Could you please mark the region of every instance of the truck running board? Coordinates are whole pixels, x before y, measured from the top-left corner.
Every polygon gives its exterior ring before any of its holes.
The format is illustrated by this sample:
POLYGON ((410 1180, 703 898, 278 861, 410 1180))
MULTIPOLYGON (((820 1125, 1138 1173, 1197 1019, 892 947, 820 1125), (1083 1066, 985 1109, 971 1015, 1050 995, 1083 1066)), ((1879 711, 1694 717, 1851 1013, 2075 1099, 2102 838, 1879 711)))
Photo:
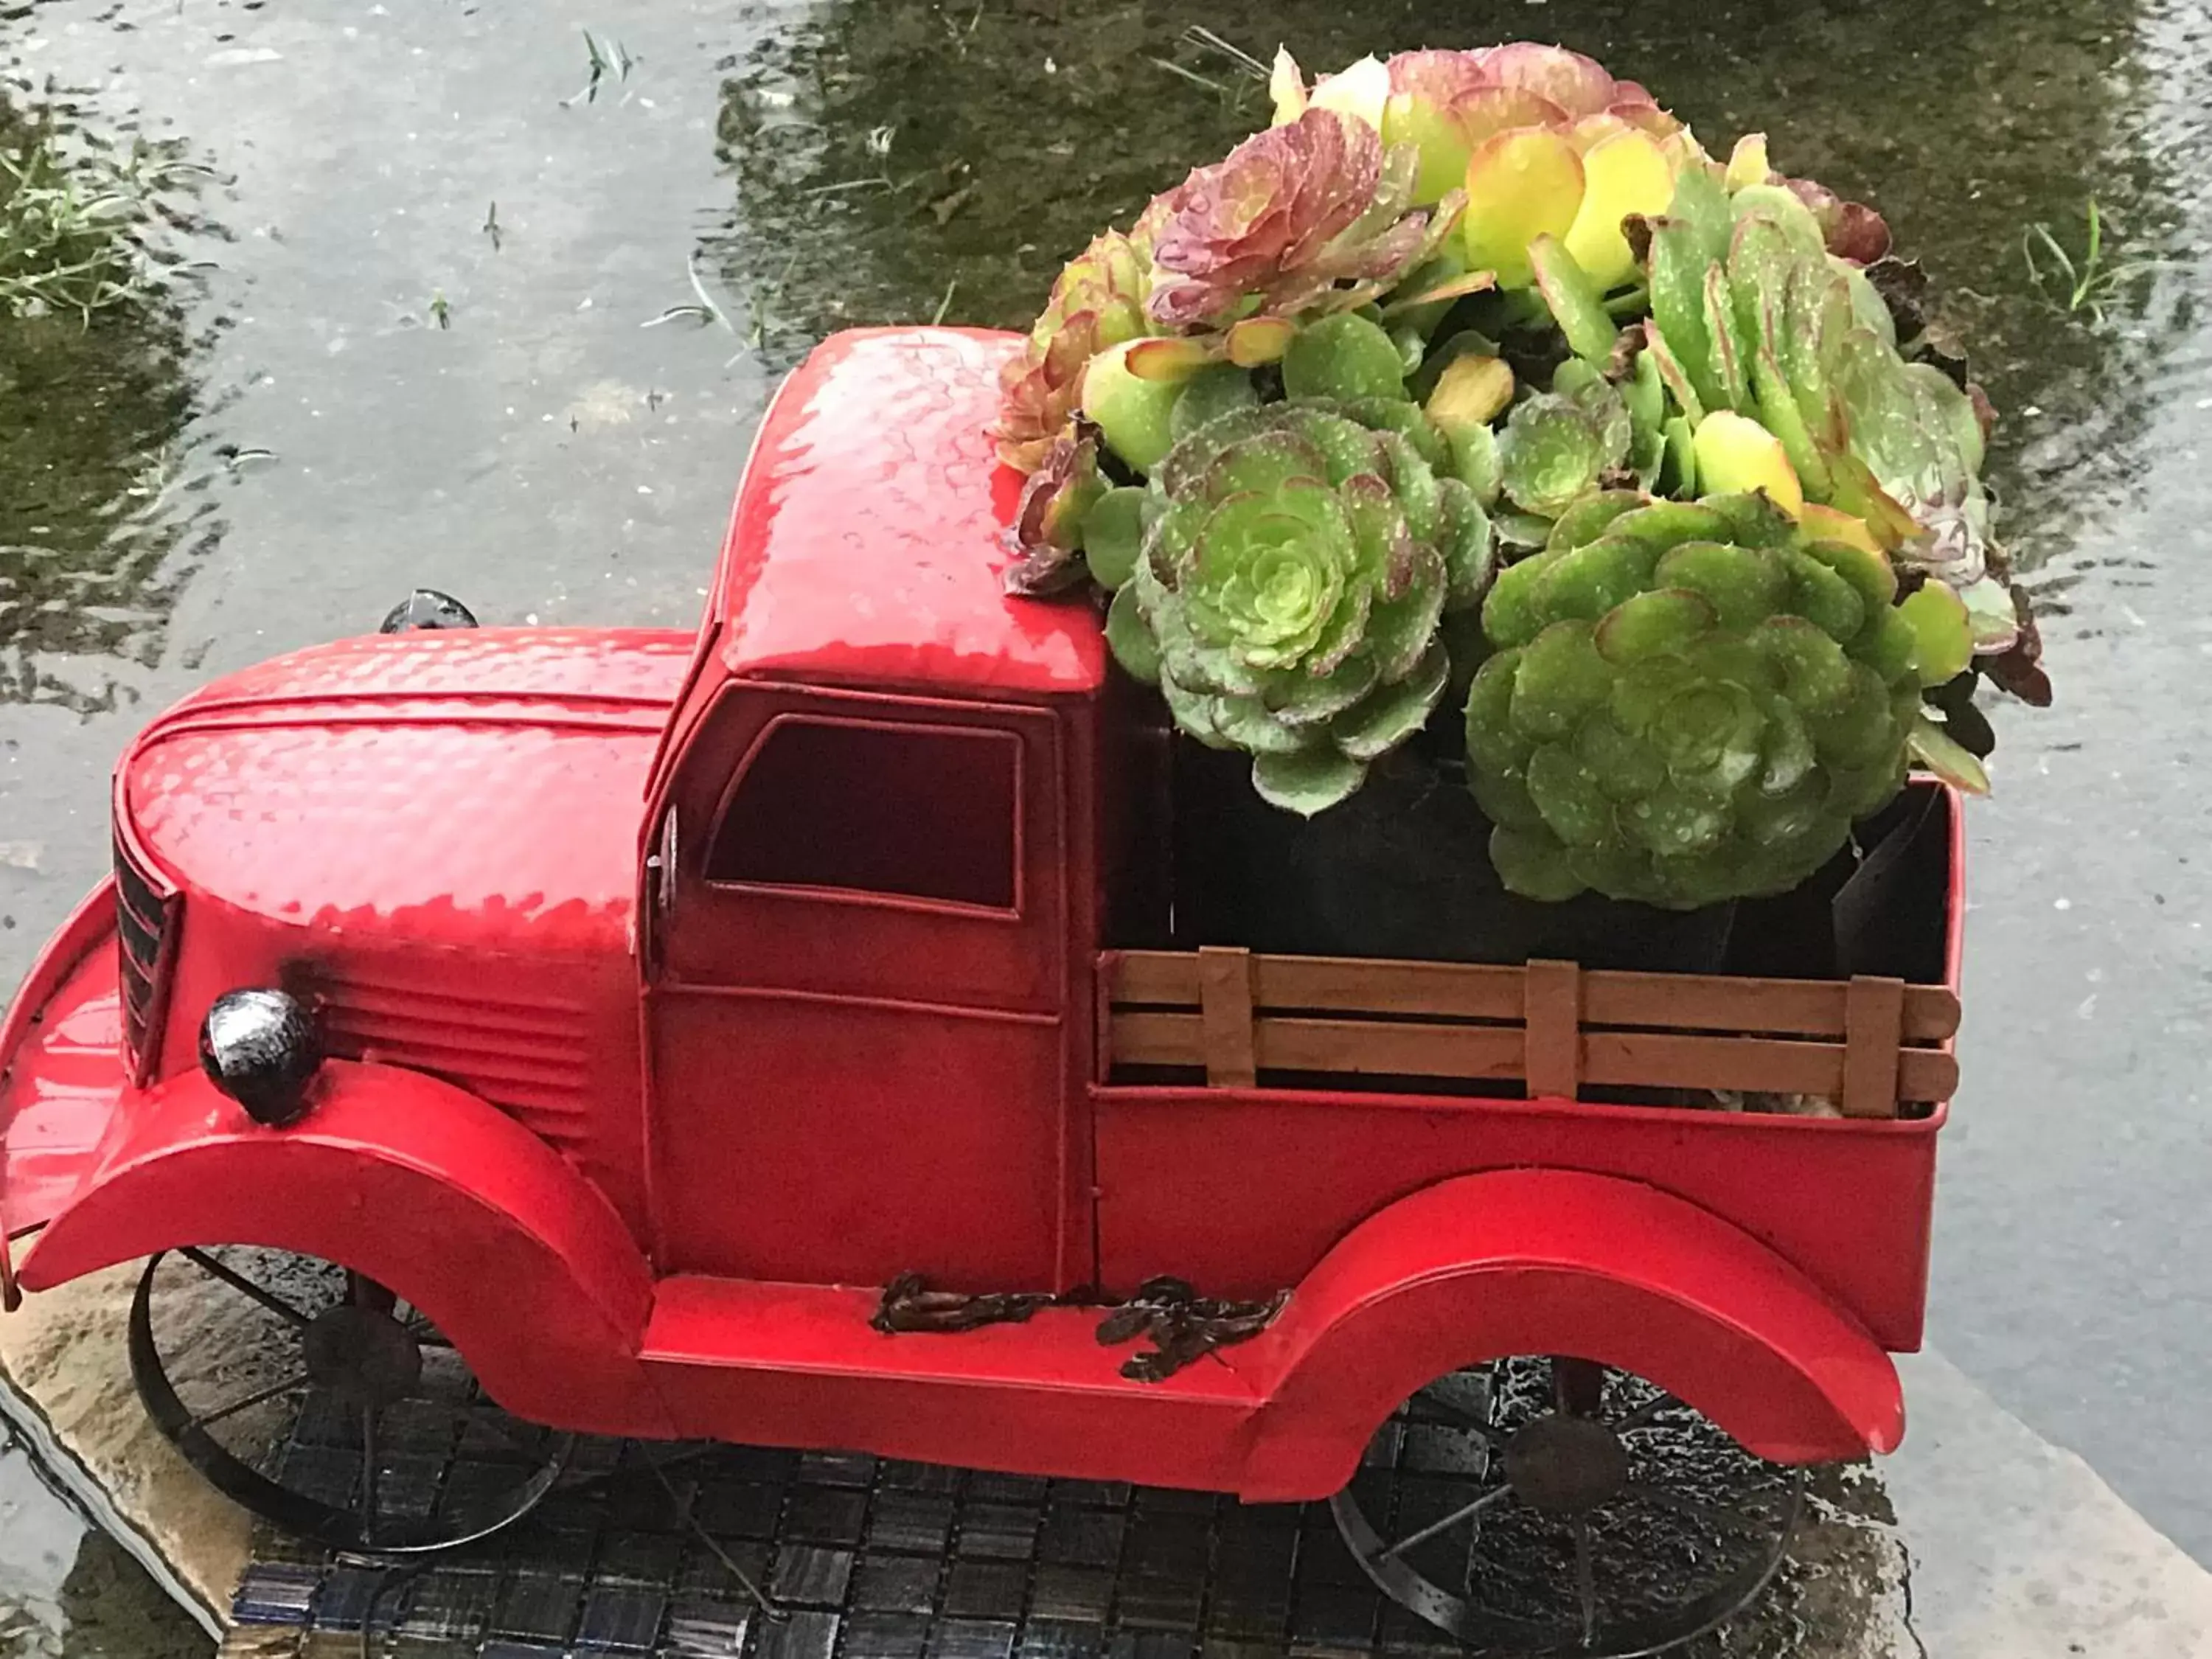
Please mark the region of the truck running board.
POLYGON ((1135 1347, 1101 1346, 1097 1309, 1046 1308, 1025 1321, 957 1333, 884 1334, 871 1327, 878 1291, 678 1276, 660 1281, 641 1356, 683 1436, 872 1451, 884 1455, 1007 1468, 1061 1468, 1078 1479, 1158 1480, 1170 1468, 1192 1489, 1235 1489, 1247 1430, 1263 1400, 1237 1369, 1235 1350, 1209 1357, 1160 1382, 1134 1382, 1119 1370, 1135 1347))

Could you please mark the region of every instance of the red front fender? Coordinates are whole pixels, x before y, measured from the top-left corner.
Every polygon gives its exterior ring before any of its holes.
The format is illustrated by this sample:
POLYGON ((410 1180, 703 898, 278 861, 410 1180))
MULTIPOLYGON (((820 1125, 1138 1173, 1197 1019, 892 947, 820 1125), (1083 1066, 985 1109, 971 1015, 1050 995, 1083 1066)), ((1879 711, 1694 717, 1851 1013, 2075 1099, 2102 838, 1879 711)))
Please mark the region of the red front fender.
POLYGON ((1647 1377, 1699 1409, 1755 1454, 1784 1462, 1823 1462, 1893 1449, 1904 1431, 1902 1392, 1887 1353, 1797 1270, 1731 1224, 1680 1199, 1622 1179, 1559 1170, 1513 1170, 1450 1179, 1386 1208, 1349 1233, 1308 1276, 1275 1328, 1234 1354, 1233 1364, 1265 1393, 1239 1492, 1250 1502, 1322 1498, 1346 1482, 1371 1434, 1402 1401, 1440 1376, 1486 1359, 1515 1354, 1562 1354, 1606 1363, 1647 1377))
POLYGON ((335 1060, 325 1066, 319 1100, 304 1123, 286 1131, 260 1127, 195 1072, 126 1103, 90 1177, 24 1257, 23 1286, 40 1291, 123 1261, 180 1246, 232 1243, 274 1247, 331 1260, 370 1276, 422 1309, 468 1358, 488 1392, 523 1418, 606 1434, 671 1431, 636 1358, 653 1292, 647 1265, 609 1202, 541 1141, 479 1098, 416 1072, 335 1060))

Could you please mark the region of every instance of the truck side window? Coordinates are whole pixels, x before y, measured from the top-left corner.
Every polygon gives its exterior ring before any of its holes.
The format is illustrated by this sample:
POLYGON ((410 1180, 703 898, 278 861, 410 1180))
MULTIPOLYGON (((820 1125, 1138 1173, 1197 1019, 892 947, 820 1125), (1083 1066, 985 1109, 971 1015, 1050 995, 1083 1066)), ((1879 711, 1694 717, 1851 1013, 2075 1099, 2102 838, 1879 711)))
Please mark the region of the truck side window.
POLYGON ((953 726, 898 726, 785 714, 771 722, 745 767, 712 840, 706 866, 709 882, 832 890, 939 901, 1012 912, 1018 908, 1020 742, 1011 732, 953 726))

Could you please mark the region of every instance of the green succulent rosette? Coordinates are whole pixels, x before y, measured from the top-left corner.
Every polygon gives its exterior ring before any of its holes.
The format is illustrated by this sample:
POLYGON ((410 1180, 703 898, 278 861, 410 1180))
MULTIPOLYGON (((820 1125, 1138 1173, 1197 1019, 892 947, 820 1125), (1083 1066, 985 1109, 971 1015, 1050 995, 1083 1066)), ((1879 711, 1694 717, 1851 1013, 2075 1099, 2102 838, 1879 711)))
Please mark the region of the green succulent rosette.
POLYGON ((1509 890, 1553 902, 1589 890, 1675 910, 1784 891, 1811 876, 1845 844, 1852 822, 1880 809, 1902 787, 1925 685, 1955 673, 1954 628, 1911 598, 1899 604, 1897 575, 1885 559, 1855 547, 1810 539, 1760 494, 1654 503, 1632 491, 1589 495, 1562 514, 1547 548, 1500 573, 1481 616, 1493 652, 1474 678, 1465 710, 1470 784, 1493 826, 1492 859, 1509 890))
POLYGON ((1310 816, 1346 799, 1362 783, 1370 763, 1413 736, 1443 698, 1450 666, 1438 631, 1445 610, 1478 605, 1490 579, 1491 526, 1473 489, 1441 471, 1449 457, 1443 438, 1413 404, 1382 398, 1361 400, 1303 399, 1231 411, 1205 422, 1176 445, 1145 488, 1113 490, 1094 507, 1085 528, 1093 573, 1116 587, 1107 635, 1125 669, 1159 685, 1177 728, 1205 745, 1251 753, 1256 791, 1274 805, 1310 816))

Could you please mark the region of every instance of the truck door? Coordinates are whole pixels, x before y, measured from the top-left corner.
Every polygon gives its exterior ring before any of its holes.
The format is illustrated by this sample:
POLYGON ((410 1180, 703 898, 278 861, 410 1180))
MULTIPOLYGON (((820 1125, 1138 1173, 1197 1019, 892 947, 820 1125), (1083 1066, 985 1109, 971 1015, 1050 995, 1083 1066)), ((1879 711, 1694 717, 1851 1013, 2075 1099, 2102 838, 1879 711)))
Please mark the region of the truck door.
POLYGON ((678 764, 652 839, 646 960, 653 1196, 661 1270, 800 1282, 879 1285, 908 1270, 952 1289, 1042 1289, 1064 1275, 1060 1257, 1066 957, 1060 748, 1053 714, 1041 708, 738 684, 726 689, 678 764))

